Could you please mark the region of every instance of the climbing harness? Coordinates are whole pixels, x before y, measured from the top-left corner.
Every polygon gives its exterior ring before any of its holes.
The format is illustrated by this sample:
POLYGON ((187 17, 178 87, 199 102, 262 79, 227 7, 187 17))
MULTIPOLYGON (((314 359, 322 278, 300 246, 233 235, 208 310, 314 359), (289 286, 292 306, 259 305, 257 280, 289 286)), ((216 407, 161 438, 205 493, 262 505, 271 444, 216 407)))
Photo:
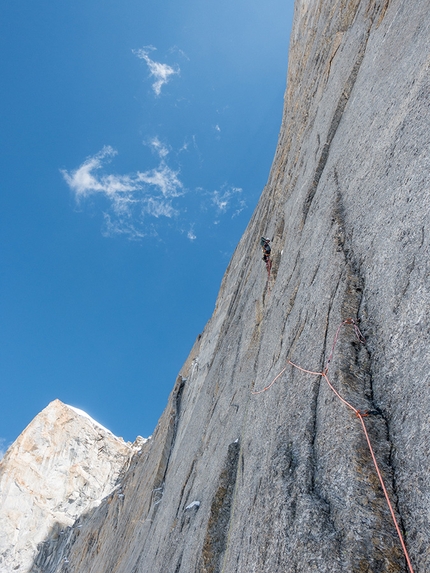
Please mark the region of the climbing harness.
MULTIPOLYGON (((375 412, 366 410, 362 411, 357 409, 345 399, 339 393, 328 378, 328 371, 338 339, 340 331, 343 326, 350 325, 353 327, 356 336, 360 343, 365 344, 365 340, 355 320, 350 317, 341 323, 336 332, 330 355, 322 372, 316 372, 305 369, 288 359, 288 364, 301 371, 307 374, 323 377, 332 391, 342 403, 355 413, 356 417, 359 418, 379 481, 381 485, 394 525, 399 538, 408 567, 410 573, 414 573, 405 543, 392 506, 381 472, 379 468, 365 423, 364 419, 375 412)), ((285 371, 287 367, 287 365, 272 381, 269 385, 257 392, 252 391, 252 394, 259 394, 269 390, 285 371)))

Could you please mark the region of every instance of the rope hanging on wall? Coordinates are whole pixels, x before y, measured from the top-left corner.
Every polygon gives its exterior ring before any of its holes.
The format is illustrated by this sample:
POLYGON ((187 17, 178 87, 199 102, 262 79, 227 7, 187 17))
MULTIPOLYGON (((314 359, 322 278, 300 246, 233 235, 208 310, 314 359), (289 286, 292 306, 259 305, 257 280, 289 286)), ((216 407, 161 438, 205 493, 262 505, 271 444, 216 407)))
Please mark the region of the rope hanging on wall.
MULTIPOLYGON (((288 359, 288 364, 304 373, 324 378, 329 387, 339 400, 352 411, 360 421, 378 478, 382 488, 391 516, 399 538, 408 567, 409 573, 414 573, 407 549, 390 500, 370 439, 364 420, 365 417, 369 416, 369 412, 365 410, 363 411, 357 409, 345 399, 339 393, 328 378, 328 372, 342 326, 351 325, 353 328, 356 336, 360 343, 365 344, 365 340, 356 323, 353 318, 348 318, 341 323, 336 332, 330 354, 325 366, 322 372, 316 372, 305 369, 288 359)), ((269 385, 259 391, 251 392, 255 395, 260 394, 270 389, 286 370, 287 365, 272 381, 269 385)))

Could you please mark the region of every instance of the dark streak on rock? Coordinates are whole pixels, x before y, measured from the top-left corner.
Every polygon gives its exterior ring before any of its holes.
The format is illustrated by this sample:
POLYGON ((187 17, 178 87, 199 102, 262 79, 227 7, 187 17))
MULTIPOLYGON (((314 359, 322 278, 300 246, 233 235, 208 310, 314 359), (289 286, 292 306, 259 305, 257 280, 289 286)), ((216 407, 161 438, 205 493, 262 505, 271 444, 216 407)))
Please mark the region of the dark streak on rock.
POLYGON ((301 226, 301 230, 304 227, 308 213, 317 190, 318 185, 325 168, 328 158, 331 144, 341 121, 344 112, 359 72, 365 54, 370 28, 364 42, 357 56, 357 58, 340 97, 330 125, 326 141, 321 152, 319 161, 315 171, 313 180, 304 202, 303 207, 303 212, 301 226))
POLYGON ((201 573, 221 573, 222 561, 227 545, 228 530, 230 521, 233 501, 233 497, 237 476, 240 448, 239 442, 235 442, 229 445, 227 456, 224 467, 220 475, 218 483, 218 487, 212 501, 209 519, 202 553, 201 566, 201 573))

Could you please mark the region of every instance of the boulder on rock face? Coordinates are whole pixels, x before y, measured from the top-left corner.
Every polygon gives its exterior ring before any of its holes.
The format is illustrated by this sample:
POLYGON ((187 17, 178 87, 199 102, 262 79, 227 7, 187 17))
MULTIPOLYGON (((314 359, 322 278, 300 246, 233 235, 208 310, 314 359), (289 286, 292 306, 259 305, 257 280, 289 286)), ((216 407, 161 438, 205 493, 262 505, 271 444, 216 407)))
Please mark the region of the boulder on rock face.
POLYGON ((31 422, 9 449, 0 464, 0 573, 24 573, 30 570, 39 543, 47 537, 54 526, 61 532, 62 527, 70 526, 83 513, 95 505, 113 489, 121 472, 129 461, 134 449, 81 411, 54 400, 31 422))

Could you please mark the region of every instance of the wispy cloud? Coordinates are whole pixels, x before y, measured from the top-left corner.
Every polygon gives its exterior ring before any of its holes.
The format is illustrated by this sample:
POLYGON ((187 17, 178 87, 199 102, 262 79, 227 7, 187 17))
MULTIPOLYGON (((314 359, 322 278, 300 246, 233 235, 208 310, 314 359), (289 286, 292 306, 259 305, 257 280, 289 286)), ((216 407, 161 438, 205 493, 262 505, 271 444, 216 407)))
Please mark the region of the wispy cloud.
POLYGON ((144 232, 140 227, 140 224, 136 224, 131 217, 120 217, 112 216, 112 214, 107 213, 103 213, 104 221, 104 227, 101 234, 106 237, 111 237, 115 235, 122 235, 134 240, 142 239, 149 234, 155 234, 150 232, 146 228, 144 232))
POLYGON ((150 197, 143 205, 142 212, 148 214, 157 218, 162 217, 166 217, 170 218, 178 214, 178 210, 174 209, 171 203, 156 198, 150 197))
MULTIPOLYGON (((138 240, 146 236, 158 235, 161 219, 173 220, 190 241, 195 241, 199 230, 205 224, 219 224, 222 217, 234 218, 247 207, 241 188, 225 184, 213 192, 201 187, 186 189, 181 179, 179 170, 172 169, 167 162, 170 152, 174 155, 170 146, 158 137, 152 137, 145 142, 154 152, 157 165, 151 169, 122 174, 115 173, 111 164, 118 152, 110 146, 103 147, 98 153, 85 159, 79 167, 71 170, 61 169, 62 175, 79 205, 85 204, 89 201, 102 211, 104 224, 102 234, 106 236, 120 235, 138 240)), ((177 154, 184 150, 180 149, 177 154)))
POLYGON ((162 86, 167 83, 173 75, 179 75, 180 71, 179 66, 172 67, 167 64, 164 64, 151 59, 149 56, 150 52, 156 49, 152 46, 148 46, 143 48, 131 51, 140 59, 143 59, 149 68, 150 74, 155 80, 152 85, 155 95, 160 96, 162 86))
POLYGON ((79 203, 90 196, 101 196, 108 200, 109 208, 104 214, 105 227, 104 234, 108 235, 117 234, 125 234, 134 238, 140 238, 147 234, 143 228, 143 221, 146 216, 171 218, 178 214, 171 201, 184 193, 182 183, 178 177, 179 173, 173 170, 166 164, 161 153, 160 162, 158 166, 150 170, 123 175, 104 173, 105 167, 117 153, 111 146, 105 146, 102 150, 93 156, 86 159, 77 169, 69 171, 61 170, 63 177, 79 203))
POLYGON ((165 198, 173 197, 177 197, 183 194, 183 186, 178 177, 178 172, 176 172, 171 169, 162 161, 158 167, 149 171, 143 172, 137 172, 136 177, 137 181, 151 186, 159 190, 165 198))
POLYGON ((192 226, 191 226, 187 234, 187 238, 192 241, 196 240, 197 237, 194 231, 194 227, 192 226))
POLYGON ((162 159, 164 159, 169 153, 169 149, 167 145, 163 144, 157 136, 154 137, 148 141, 147 145, 149 145, 154 152, 162 159))
POLYGON ((183 58, 189 61, 190 61, 190 59, 184 51, 177 46, 173 46, 173 47, 169 49, 169 53, 176 53, 178 54, 183 58))
POLYGON ((127 193, 135 190, 136 186, 131 176, 109 175, 103 175, 98 177, 96 172, 111 158, 118 153, 110 146, 105 146, 102 150, 95 155, 86 159, 80 167, 73 171, 69 172, 65 170, 60 170, 69 186, 74 192, 78 200, 94 193, 103 193, 110 197, 114 197, 121 193, 125 197, 127 193))
POLYGON ((211 194, 211 199, 212 203, 216 208, 218 214, 226 213, 229 209, 233 208, 234 212, 232 216, 236 216, 246 208, 246 202, 242 197, 243 189, 236 187, 229 187, 223 186, 220 191, 216 190, 211 194))

